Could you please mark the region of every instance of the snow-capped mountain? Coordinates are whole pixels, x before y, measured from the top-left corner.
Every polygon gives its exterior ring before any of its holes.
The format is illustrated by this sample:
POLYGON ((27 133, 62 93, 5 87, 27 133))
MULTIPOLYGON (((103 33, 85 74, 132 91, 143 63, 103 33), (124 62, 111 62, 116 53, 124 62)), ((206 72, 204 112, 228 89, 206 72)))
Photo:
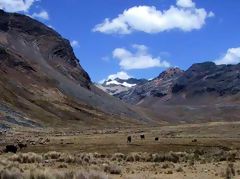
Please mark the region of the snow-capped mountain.
POLYGON ((101 84, 97 84, 96 86, 109 94, 114 96, 122 92, 127 91, 131 88, 137 85, 142 84, 143 84, 149 80, 143 79, 137 79, 133 78, 125 79, 116 78, 114 79, 109 79, 105 81, 101 84))

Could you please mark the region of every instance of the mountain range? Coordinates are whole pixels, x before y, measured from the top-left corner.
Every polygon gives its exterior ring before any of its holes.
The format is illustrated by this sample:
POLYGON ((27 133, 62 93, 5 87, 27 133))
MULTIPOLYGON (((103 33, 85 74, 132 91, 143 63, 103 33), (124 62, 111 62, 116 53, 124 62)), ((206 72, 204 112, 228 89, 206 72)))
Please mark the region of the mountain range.
POLYGON ((125 102, 142 108, 147 110, 146 112, 151 119, 167 121, 168 122, 179 122, 184 123, 189 122, 224 121, 235 121, 240 119, 239 116, 240 103, 239 99, 240 85, 240 64, 234 65, 217 65, 212 62, 201 63, 193 64, 190 68, 185 71, 178 68, 170 68, 163 72, 157 77, 142 84, 138 84, 126 91, 120 92, 114 96, 125 102))
POLYGON ((239 96, 240 86, 240 64, 234 65, 217 65, 213 62, 209 62, 194 64, 188 69, 184 71, 178 68, 170 68, 162 72, 155 78, 151 80, 130 78, 125 80, 119 78, 106 80, 103 84, 94 84, 91 80, 87 72, 83 69, 75 55, 69 41, 65 39, 53 29, 27 16, 15 13, 7 13, 1 10, 0 12, 0 129, 17 128, 41 128, 45 127, 54 128, 79 128, 83 127, 92 128, 102 127, 156 124, 163 123, 181 123, 215 121, 235 121, 240 119, 240 100, 239 96))

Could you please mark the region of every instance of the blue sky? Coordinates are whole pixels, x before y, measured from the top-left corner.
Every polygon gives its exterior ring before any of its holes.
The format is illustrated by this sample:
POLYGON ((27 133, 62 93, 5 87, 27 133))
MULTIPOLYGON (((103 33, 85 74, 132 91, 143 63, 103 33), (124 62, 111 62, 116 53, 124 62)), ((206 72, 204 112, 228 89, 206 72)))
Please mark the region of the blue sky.
POLYGON ((73 42, 73 47, 76 55, 79 59, 80 63, 89 74, 93 81, 97 82, 103 79, 107 79, 109 75, 117 73, 124 77, 128 77, 127 75, 138 78, 151 78, 156 76, 165 69, 171 66, 176 66, 185 70, 194 63, 206 61, 214 61, 218 64, 235 64, 240 62, 240 24, 238 20, 240 17, 240 0, 136 0, 49 0, 0 0, 0 8, 8 11, 25 13, 43 22, 47 25, 51 26, 63 36, 73 42), (104 20, 108 17, 108 21, 104 20))

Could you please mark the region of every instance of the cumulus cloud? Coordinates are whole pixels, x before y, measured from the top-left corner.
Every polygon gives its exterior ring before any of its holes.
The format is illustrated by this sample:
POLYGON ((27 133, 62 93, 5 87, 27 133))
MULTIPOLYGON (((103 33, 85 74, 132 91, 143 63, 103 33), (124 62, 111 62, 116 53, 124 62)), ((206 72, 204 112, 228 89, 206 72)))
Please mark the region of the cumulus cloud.
POLYGON ((191 0, 177 0, 177 6, 187 8, 195 7, 195 3, 191 0))
POLYGON ((114 58, 119 60, 119 64, 121 68, 125 70, 138 69, 143 69, 155 67, 162 67, 166 68, 170 67, 170 63, 164 60, 161 60, 160 57, 154 57, 150 54, 148 52, 148 48, 144 45, 140 45, 136 44, 131 47, 134 49, 134 52, 132 52, 124 48, 116 48, 113 52, 113 56, 114 58))
POLYGON ((111 80, 109 79, 113 80, 117 78, 119 78, 125 80, 131 78, 131 76, 126 73, 128 72, 121 71, 119 72, 115 73, 117 74, 112 74, 108 76, 107 80, 111 80))
POLYGON ((196 8, 195 3, 192 2, 192 0, 177 0, 176 6, 172 6, 168 9, 163 11, 159 10, 154 6, 135 6, 131 8, 126 10, 121 14, 117 17, 113 19, 106 18, 102 23, 95 26, 93 30, 95 32, 99 32, 107 34, 114 34, 112 33, 121 34, 129 34, 135 31, 141 31, 147 33, 158 33, 175 29, 179 29, 183 31, 191 31, 195 29, 201 29, 206 22, 206 19, 213 16, 215 14, 212 12, 208 12, 202 8, 196 8))
POLYGON ((37 13, 33 13, 32 17, 35 18, 44 19, 45 20, 49 20, 49 15, 47 11, 43 10, 41 12, 37 13))
POLYGON ((227 50, 226 54, 223 55, 223 57, 215 61, 215 62, 217 65, 224 64, 236 64, 240 63, 240 47, 236 47, 238 48, 231 48, 227 50))
POLYGON ((79 42, 77 40, 73 40, 72 42, 71 40, 71 45, 73 48, 78 47, 79 47, 79 42))
POLYGON ((34 2, 39 1, 37 0, 0 0, 0 9, 2 9, 9 12, 18 12, 22 11, 27 12, 31 6, 32 6, 34 2))
POLYGON ((112 80, 113 80, 117 78, 121 79, 126 80, 132 77, 126 73, 128 72, 121 71, 119 72, 118 72, 114 74, 109 75, 106 79, 101 80, 97 83, 103 84, 105 81, 112 80))

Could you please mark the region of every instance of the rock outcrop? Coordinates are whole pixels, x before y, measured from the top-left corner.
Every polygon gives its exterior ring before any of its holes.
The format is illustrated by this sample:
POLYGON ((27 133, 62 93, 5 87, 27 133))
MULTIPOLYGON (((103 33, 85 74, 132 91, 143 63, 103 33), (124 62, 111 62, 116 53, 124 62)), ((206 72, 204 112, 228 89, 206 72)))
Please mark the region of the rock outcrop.
POLYGON ((163 72, 157 77, 143 84, 137 85, 129 90, 125 92, 120 93, 116 95, 115 96, 126 102, 131 104, 135 104, 142 103, 146 98, 151 97, 157 97, 161 98, 165 97, 165 99, 170 97, 172 93, 172 88, 177 79, 183 74, 183 71, 178 68, 169 68, 169 69, 163 72))

